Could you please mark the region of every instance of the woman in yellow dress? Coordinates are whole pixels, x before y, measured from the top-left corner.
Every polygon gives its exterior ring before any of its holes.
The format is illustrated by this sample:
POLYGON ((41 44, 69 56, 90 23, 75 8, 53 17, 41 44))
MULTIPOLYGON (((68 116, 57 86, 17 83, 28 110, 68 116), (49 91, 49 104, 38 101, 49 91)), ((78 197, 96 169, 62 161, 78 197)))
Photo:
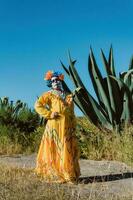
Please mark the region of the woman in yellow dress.
POLYGON ((39 97, 35 104, 35 109, 37 113, 44 117, 47 121, 44 132, 39 149, 37 157, 37 161, 36 172, 42 175, 50 180, 62 183, 66 182, 73 183, 77 183, 78 178, 80 175, 80 169, 78 159, 79 161, 79 150, 77 144, 77 139, 75 135, 75 124, 76 126, 74 111, 74 106, 72 98, 72 95, 66 95, 64 89, 63 91, 62 82, 65 76, 59 72, 47 71, 45 78, 48 87, 51 87, 51 90, 50 90, 39 97))

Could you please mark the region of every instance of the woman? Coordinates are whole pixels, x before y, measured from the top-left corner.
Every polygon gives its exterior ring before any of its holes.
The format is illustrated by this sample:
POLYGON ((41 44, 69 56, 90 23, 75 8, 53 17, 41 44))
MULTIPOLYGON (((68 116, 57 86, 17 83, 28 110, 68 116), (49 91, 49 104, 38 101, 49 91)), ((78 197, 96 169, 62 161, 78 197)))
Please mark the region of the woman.
POLYGON ((63 91, 62 82, 65 76, 59 72, 47 71, 45 78, 48 87, 51 87, 51 90, 45 93, 37 100, 35 104, 35 111, 48 120, 47 121, 45 128, 44 134, 40 145, 38 154, 37 159, 37 164, 36 169, 37 173, 42 175, 50 180, 62 183, 67 182, 72 183, 76 183, 80 174, 80 169, 78 160, 79 158, 79 152, 77 144, 77 140, 75 134, 75 126, 74 105, 72 99, 72 95, 66 95, 64 89, 63 91))

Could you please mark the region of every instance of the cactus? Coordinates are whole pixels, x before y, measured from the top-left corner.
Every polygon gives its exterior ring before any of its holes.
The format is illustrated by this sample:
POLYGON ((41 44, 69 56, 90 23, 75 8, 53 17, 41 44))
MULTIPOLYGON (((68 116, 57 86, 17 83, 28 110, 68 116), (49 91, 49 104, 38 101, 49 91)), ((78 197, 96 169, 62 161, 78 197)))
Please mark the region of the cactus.
MULTIPOLYGON (((83 113, 92 123, 100 128, 102 127, 111 130, 116 130, 120 131, 124 123, 131 123, 133 119, 133 56, 131 59, 129 66, 128 71, 123 73, 119 73, 119 77, 116 76, 114 61, 113 50, 112 46, 111 46, 108 59, 106 58, 102 49, 101 50, 101 54, 105 70, 106 70, 106 77, 103 77, 96 62, 96 60, 92 48, 90 50, 88 61, 88 69, 93 86, 98 100, 95 100, 90 93, 86 88, 83 83, 75 67, 76 60, 73 61, 69 52, 69 66, 68 68, 61 62, 63 68, 69 77, 72 81, 75 87, 75 91, 72 91, 75 103, 80 109, 83 113)), ((65 83, 65 87, 69 92, 71 91, 65 83)))

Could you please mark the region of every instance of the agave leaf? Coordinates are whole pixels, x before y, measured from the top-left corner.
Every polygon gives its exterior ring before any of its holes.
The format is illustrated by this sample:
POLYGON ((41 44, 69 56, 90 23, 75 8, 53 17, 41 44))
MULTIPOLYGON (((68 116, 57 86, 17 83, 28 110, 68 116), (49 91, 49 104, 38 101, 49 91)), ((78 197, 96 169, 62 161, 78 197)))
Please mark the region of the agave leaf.
POLYGON ((93 84, 96 89, 96 86, 99 90, 99 94, 100 92, 99 99, 100 97, 102 101, 105 105, 106 111, 107 112, 111 123, 113 124, 113 117, 111 108, 109 100, 109 98, 108 98, 106 93, 105 90, 103 82, 103 79, 101 74, 96 63, 95 58, 93 54, 92 50, 91 48, 90 57, 90 62, 89 69, 90 75, 92 79, 93 84))
POLYGON ((116 76, 114 63, 113 50, 112 45, 111 45, 109 54, 108 63, 113 76, 117 77, 116 76))
POLYGON ((70 65, 69 68, 69 74, 71 75, 69 75, 74 84, 75 87, 78 87, 78 83, 77 80, 76 80, 74 75, 72 71, 70 65))
POLYGON ((113 117, 116 122, 116 124, 119 124, 120 122, 120 118, 122 111, 123 107, 122 106, 123 94, 124 96, 123 92, 119 86, 118 81, 117 83, 116 79, 111 78, 115 76, 107 76, 107 80, 109 92, 110 101, 111 103, 111 107, 113 111, 113 117))
POLYGON ((70 54, 70 51, 69 53, 69 63, 70 61, 69 71, 72 71, 69 73, 71 73, 77 85, 77 87, 83 87, 85 90, 85 87, 79 76, 77 71, 74 66, 74 65, 76 61, 72 61, 70 54))
POLYGON ((102 50, 101 51, 103 60, 107 74, 107 82, 108 86, 109 96, 111 107, 113 111, 113 117, 118 125, 120 118, 120 117, 122 110, 121 105, 122 101, 121 103, 121 98, 120 89, 117 82, 116 83, 115 79, 113 79, 109 76, 111 75, 113 76, 112 72, 109 66, 105 56, 102 50))
POLYGON ((124 81, 121 80, 117 78, 112 76, 112 78, 116 80, 118 83, 121 89, 122 90, 124 91, 123 100, 123 111, 121 117, 121 121, 130 122, 131 119, 133 115, 133 110, 132 99, 131 94, 128 87, 124 82, 124 81))
POLYGON ((92 104, 91 106, 90 102, 88 102, 84 99, 82 94, 80 90, 82 89, 80 88, 76 88, 78 89, 75 89, 73 93, 74 93, 74 100, 76 96, 78 98, 80 107, 83 112, 86 116, 89 116, 89 119, 95 124, 97 124, 98 119, 97 118, 97 117, 93 111, 92 104), (91 117, 89 113, 91 112, 91 117))
POLYGON ((66 81, 62 81, 62 86, 65 92, 69 94, 71 93, 71 91, 65 82, 66 81))
MULTIPOLYGON (((74 102, 85 116, 88 118, 87 114, 88 114, 86 110, 86 105, 88 108, 88 105, 84 104, 82 104, 82 101, 78 94, 78 92, 76 91, 78 88, 75 90, 74 90, 72 94, 73 94, 73 98, 74 102)), ((90 121, 90 118, 89 119, 90 121)))
POLYGON ((129 70, 133 69, 133 54, 130 60, 129 66, 129 70))
POLYGON ((107 75, 113 75, 109 65, 106 58, 102 49, 101 48, 101 53, 103 62, 107 73, 107 75))
POLYGON ((84 111, 84 109, 83 109, 81 104, 78 98, 77 99, 77 95, 73 94, 73 100, 76 106, 80 109, 83 114, 87 117, 86 113, 84 111))
POLYGON ((129 70, 125 75, 124 78, 124 82, 129 88, 131 85, 131 76, 133 73, 133 69, 129 70))
POLYGON ((123 72, 119 73, 119 76, 121 80, 124 80, 124 76, 125 76, 127 72, 123 72))
MULTIPOLYGON (((63 68, 66 72, 69 77, 72 81, 74 83, 75 87, 78 87, 78 83, 76 79, 74 74, 73 73, 72 68, 71 70, 71 66, 69 66, 68 70, 61 61, 61 64, 63 68)), ((69 64, 74 65, 76 61, 72 61, 74 62, 70 61, 72 62, 69 64)))
POLYGON ((132 94, 133 92, 133 74, 131 74, 131 81, 130 90, 132 94))
MULTIPOLYGON (((100 105, 105 109, 105 106, 104 101, 102 97, 101 93, 98 86, 95 81, 94 77, 92 73, 92 70, 90 70, 92 64, 91 61, 90 55, 89 54, 88 63, 88 68, 89 72, 93 85, 94 89, 98 99, 100 105)), ((104 82, 105 82, 103 78, 103 85, 105 86, 104 82)), ((109 92, 106 90, 108 88, 106 86, 106 89, 105 90, 107 91, 105 92, 109 92)), ((101 80, 102 82, 102 78, 101 76, 101 80)))
POLYGON ((69 93, 70 95, 71 91, 65 82, 66 81, 62 81, 62 86, 64 90, 68 95, 69 93))
POLYGON ((121 91, 125 86, 124 80, 123 82, 122 80, 117 78, 118 77, 110 76, 111 78, 117 81, 120 89, 121 91))
POLYGON ((65 66, 61 60, 60 61, 63 68, 67 74, 68 75, 70 75, 68 70, 65 66))
MULTIPOLYGON (((88 68, 89 72, 93 85, 94 89, 98 99, 101 106, 105 108, 104 101, 103 97, 102 99, 101 91, 99 89, 99 85, 97 85, 91 70, 92 66, 91 56, 89 54, 88 64, 88 68)), ((95 60, 94 56, 93 54, 92 60, 93 58, 93 63, 95 64, 97 72, 97 76, 98 75, 101 82, 104 88, 106 95, 108 96, 109 94, 106 80, 102 77, 100 70, 99 70, 95 60)), ((95 77, 96 79, 98 78, 96 77, 95 77)))
POLYGON ((121 120, 124 120, 126 122, 130 122, 133 115, 133 109, 132 102, 132 98, 129 91, 128 92, 128 88, 127 87, 127 92, 124 93, 123 106, 123 112, 121 118, 121 120))
POLYGON ((102 113, 102 109, 98 104, 93 98, 91 95, 85 93, 87 92, 82 88, 78 88, 75 90, 75 94, 80 101, 82 105, 83 107, 84 105, 84 112, 91 122, 97 126, 100 125, 109 129, 112 130, 113 128, 109 121, 109 117, 108 119, 106 115, 103 111, 102 113), (86 95, 88 95, 88 97, 89 101, 86 101, 86 95))

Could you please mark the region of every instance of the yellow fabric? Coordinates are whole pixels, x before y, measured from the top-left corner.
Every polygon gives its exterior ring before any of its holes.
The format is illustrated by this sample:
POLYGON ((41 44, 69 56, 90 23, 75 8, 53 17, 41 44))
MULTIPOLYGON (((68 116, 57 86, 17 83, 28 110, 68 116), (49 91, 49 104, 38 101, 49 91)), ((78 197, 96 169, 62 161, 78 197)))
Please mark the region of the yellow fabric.
POLYGON ((80 176, 80 169, 78 159, 79 161, 79 150, 77 144, 77 139, 75 135, 75 126, 74 105, 71 99, 71 95, 67 95, 65 101, 59 96, 50 92, 45 93, 39 98, 35 104, 35 110, 42 116, 48 119, 41 142, 38 153, 37 158, 37 162, 36 171, 40 174, 51 179, 61 179, 70 181, 76 179, 80 176), (50 117, 52 112, 59 112, 59 117, 54 119, 50 117))

